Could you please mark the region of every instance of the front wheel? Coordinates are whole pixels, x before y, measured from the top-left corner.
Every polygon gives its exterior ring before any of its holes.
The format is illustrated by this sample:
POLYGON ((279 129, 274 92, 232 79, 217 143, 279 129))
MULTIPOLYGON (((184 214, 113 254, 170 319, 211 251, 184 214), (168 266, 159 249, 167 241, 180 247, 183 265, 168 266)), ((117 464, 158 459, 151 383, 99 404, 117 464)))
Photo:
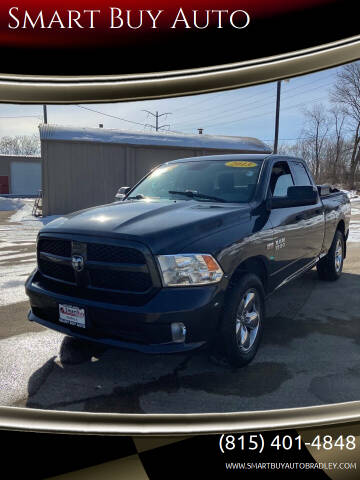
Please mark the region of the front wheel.
POLYGON ((263 329, 263 321, 265 312, 264 303, 264 292, 262 284, 258 277, 252 274, 246 274, 230 287, 222 317, 220 343, 221 351, 231 365, 238 367, 248 364, 254 357, 259 347, 263 329))
POLYGON ((324 257, 318 262, 317 267, 318 274, 320 279, 330 281, 334 281, 338 279, 341 275, 343 266, 345 247, 345 242, 343 233, 339 230, 337 230, 334 237, 332 244, 326 256, 324 257))

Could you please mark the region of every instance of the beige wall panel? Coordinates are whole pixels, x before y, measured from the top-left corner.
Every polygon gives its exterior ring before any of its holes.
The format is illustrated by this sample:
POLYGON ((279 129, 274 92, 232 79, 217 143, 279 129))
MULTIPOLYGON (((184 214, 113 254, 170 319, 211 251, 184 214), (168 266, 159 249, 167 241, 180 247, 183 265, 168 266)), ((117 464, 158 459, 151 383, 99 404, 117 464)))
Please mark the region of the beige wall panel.
POLYGON ((45 186, 45 193, 47 210, 45 214, 61 214, 106 203, 111 202, 119 186, 125 182, 125 147, 117 145, 65 142, 47 142, 46 153, 47 184, 45 186))
POLYGON ((173 160, 182 158, 195 156, 196 154, 195 150, 177 149, 153 148, 148 147, 146 148, 135 148, 135 170, 134 172, 135 176, 134 180, 134 184, 138 181, 144 176, 153 168, 165 162, 173 160))

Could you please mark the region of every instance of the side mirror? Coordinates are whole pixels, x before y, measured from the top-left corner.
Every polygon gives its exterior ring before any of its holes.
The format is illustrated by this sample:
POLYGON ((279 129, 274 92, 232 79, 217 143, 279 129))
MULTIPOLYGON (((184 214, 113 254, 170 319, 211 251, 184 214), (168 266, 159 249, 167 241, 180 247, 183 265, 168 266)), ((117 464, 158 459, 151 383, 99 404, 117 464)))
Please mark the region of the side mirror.
POLYGON ((284 208, 301 206, 314 205, 318 202, 318 191, 315 187, 309 186, 292 186, 288 188, 287 193, 287 197, 272 197, 270 200, 271 209, 284 208))
POLYGON ((125 186, 124 187, 120 187, 115 196, 115 201, 122 201, 125 197, 127 193, 131 190, 131 187, 125 186))

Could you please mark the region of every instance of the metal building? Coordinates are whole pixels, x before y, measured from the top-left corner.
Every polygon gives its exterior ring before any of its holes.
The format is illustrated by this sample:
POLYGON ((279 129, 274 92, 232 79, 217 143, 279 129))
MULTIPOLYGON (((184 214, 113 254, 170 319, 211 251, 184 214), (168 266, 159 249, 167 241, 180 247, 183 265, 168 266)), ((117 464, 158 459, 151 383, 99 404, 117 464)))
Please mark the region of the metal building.
POLYGON ((41 158, 36 156, 0 155, 0 194, 27 195, 36 195, 41 187, 41 158))
POLYGON ((101 128, 82 128, 47 125, 41 125, 40 131, 43 171, 43 215, 64 214, 77 210, 113 201, 115 193, 120 186, 132 186, 154 167, 167 161, 184 157, 229 153, 271 153, 271 149, 261 141, 253 138, 204 135, 191 135, 168 133, 156 133, 116 130, 109 130, 101 128))

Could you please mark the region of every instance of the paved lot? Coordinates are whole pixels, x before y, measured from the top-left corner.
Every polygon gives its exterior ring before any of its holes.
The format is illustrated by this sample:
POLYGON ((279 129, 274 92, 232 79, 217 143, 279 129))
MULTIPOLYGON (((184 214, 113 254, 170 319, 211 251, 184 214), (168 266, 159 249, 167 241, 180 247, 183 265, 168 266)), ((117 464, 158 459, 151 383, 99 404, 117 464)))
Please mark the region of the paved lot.
MULTIPOLYGON (((360 243, 350 243, 342 278, 336 283, 319 282, 315 269, 275 294, 268 303, 268 316, 262 345, 255 360, 247 367, 237 370, 216 363, 203 351, 171 356, 151 356, 94 345, 85 346, 73 339, 26 321, 28 302, 16 300, 24 297, 21 289, 6 302, 0 303, 0 405, 26 406, 34 408, 77 410, 99 412, 163 413, 222 412, 292 407, 356 400, 360 400, 360 243)), ((34 258, 34 239, 29 232, 11 245, 12 258, 2 259, 1 253, 9 249, 8 240, 0 236, 0 271, 10 260, 25 278, 26 268, 31 269, 34 258), (29 263, 25 269, 19 265, 29 263)), ((16 227, 8 222, 9 212, 0 212, 0 233, 16 227)), ((354 222, 360 222, 360 214, 354 217, 354 222)))

